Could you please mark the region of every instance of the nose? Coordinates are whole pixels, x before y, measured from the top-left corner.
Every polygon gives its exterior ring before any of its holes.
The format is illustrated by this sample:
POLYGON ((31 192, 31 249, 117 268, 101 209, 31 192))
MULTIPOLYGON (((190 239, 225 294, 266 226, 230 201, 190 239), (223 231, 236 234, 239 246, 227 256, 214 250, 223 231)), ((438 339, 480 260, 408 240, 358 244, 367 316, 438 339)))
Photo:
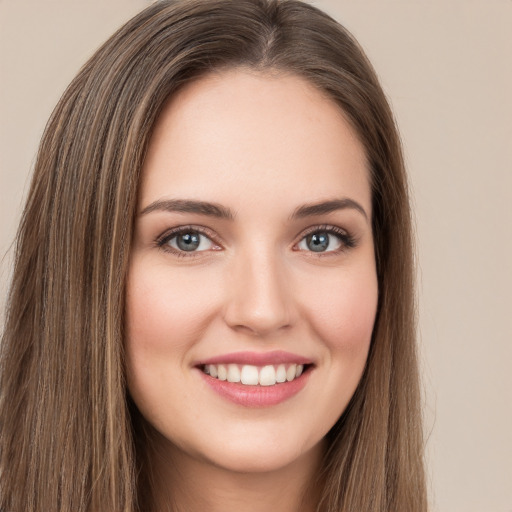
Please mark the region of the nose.
POLYGON ((232 329, 255 336, 264 337, 290 327, 294 321, 294 311, 290 284, 287 278, 283 263, 271 251, 240 255, 233 264, 230 273, 227 302, 224 315, 225 321, 232 329))

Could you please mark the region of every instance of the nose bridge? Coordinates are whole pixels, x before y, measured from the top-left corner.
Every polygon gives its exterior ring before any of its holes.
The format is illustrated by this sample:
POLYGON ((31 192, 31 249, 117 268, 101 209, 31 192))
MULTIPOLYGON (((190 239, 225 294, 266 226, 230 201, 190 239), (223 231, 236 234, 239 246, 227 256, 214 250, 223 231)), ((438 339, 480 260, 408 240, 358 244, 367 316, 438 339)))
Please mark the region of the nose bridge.
POLYGON ((273 246, 257 247, 249 248, 236 256, 232 268, 230 292, 225 317, 227 322, 232 328, 244 330, 256 335, 265 335, 288 326, 292 323, 292 305, 289 284, 282 258, 273 246))

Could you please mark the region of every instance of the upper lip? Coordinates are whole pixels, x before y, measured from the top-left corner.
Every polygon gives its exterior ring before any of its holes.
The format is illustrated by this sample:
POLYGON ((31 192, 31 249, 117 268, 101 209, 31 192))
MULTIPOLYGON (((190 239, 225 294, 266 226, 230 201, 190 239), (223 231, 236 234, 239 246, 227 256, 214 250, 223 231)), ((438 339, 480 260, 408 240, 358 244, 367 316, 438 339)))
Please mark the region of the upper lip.
POLYGON ((211 364, 237 364, 259 366, 282 364, 311 364, 312 360, 302 356, 288 352, 277 350, 279 351, 259 352, 244 351, 225 354, 198 361, 197 366, 211 364))

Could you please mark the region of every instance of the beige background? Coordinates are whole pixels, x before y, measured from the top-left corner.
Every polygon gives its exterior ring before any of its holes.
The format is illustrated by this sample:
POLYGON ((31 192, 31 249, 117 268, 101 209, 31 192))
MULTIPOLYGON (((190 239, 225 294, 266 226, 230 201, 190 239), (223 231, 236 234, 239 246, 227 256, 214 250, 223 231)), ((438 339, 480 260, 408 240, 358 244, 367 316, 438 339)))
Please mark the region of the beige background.
MULTIPOLYGON (((512 208, 510 200, 512 188, 512 0, 316 0, 316 4, 345 24, 359 39, 377 69, 397 115, 403 137, 415 203, 418 238, 421 347, 423 362, 432 510, 439 512, 512 512, 512 208)), ((0 256, 8 251, 18 222, 38 141, 53 106, 82 63, 111 32, 150 1, 144 0, 0 0, 0 63, 1 83, 0 106, 0 256)), ((9 253, 2 262, 0 277, 0 309, 3 309, 11 263, 9 253)))

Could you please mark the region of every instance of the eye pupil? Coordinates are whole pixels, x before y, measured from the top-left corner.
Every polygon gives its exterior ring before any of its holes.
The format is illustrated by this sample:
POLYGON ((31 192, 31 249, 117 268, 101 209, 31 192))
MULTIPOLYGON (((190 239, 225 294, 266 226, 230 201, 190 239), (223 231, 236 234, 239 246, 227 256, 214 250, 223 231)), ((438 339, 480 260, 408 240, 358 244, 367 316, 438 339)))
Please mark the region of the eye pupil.
POLYGON ((329 244, 329 234, 325 232, 318 232, 308 235, 306 238, 306 242, 308 247, 311 251, 318 252, 323 252, 328 248, 329 244))
POLYGON ((200 243, 200 234, 198 233, 190 232, 188 233, 181 234, 177 236, 176 241, 178 248, 184 251, 194 251, 199 247, 200 243))

